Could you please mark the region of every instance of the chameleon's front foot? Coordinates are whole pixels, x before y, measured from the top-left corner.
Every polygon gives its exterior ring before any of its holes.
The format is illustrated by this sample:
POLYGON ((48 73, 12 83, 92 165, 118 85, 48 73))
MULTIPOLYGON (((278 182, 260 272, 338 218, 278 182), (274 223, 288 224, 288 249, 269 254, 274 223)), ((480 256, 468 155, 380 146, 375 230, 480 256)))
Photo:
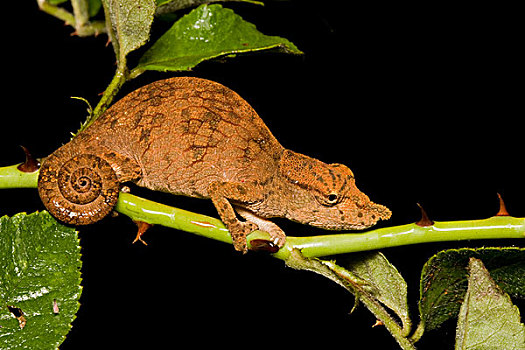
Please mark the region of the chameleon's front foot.
POLYGON ((244 254, 248 252, 247 243, 247 236, 252 232, 258 229, 258 226, 255 224, 248 221, 244 222, 239 221, 228 227, 233 243, 235 250, 240 251, 244 254))

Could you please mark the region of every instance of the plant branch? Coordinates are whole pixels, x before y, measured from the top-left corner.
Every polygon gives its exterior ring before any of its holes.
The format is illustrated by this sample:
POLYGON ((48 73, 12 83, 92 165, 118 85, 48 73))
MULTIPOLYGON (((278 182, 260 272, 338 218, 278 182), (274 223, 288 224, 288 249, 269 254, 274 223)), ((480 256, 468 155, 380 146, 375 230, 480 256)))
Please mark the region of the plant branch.
MULTIPOLYGON (((373 250, 406 245, 435 242, 486 239, 514 239, 525 238, 525 218, 518 218, 510 216, 496 216, 486 219, 478 220, 435 222, 428 226, 421 226, 417 224, 411 224, 374 229, 361 233, 344 233, 305 237, 288 236, 285 246, 272 256, 286 261, 294 250, 299 250, 305 258, 321 257, 354 252, 373 250)), ((115 209, 134 220, 173 228, 231 244, 231 238, 227 230, 219 219, 165 205, 127 193, 121 193, 115 209)), ((36 187, 38 172, 28 173, 23 173, 15 166, 0 167, 0 188, 36 187)), ((270 235, 261 231, 256 231, 248 236, 249 242, 255 239, 268 239, 270 235)))
POLYGON ((37 188, 37 183, 38 175, 39 171, 29 172, 20 171, 18 168, 21 164, 11 165, 13 166, 0 167, 0 189, 21 188, 37 188))
POLYGON ((82 37, 101 34, 106 32, 106 23, 103 21, 94 21, 90 22, 89 19, 87 3, 85 0, 73 0, 71 1, 74 13, 73 14, 61 7, 51 4, 45 0, 37 0, 38 6, 42 11, 63 21, 67 24, 75 28, 75 32, 73 34, 82 37))
POLYGON ((116 72, 97 105, 92 112, 85 121, 75 135, 79 134, 95 121, 100 115, 102 115, 111 104, 114 98, 120 89, 123 85, 128 79, 128 71, 124 60, 124 62, 118 66, 116 72))

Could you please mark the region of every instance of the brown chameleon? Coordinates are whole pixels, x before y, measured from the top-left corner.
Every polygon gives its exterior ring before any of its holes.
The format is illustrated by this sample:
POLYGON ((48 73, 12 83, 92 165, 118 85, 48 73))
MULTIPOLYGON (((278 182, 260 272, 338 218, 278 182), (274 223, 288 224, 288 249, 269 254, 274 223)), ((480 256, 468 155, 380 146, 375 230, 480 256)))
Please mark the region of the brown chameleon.
POLYGON ((282 247, 286 237, 283 231, 267 218, 282 217, 298 222, 330 230, 363 229, 375 224, 380 219, 388 219, 392 213, 385 207, 371 202, 368 197, 356 188, 353 172, 342 164, 326 164, 316 159, 285 149, 275 138, 251 106, 236 93, 219 83, 192 77, 180 77, 154 82, 131 93, 116 103, 84 131, 45 159, 41 167, 38 183, 39 194, 47 210, 61 221, 76 225, 92 224, 111 212, 117 201, 121 184, 129 181, 153 190, 194 197, 211 199, 221 219, 229 230, 236 250, 247 252, 246 236, 256 229, 268 232, 276 246, 282 247))

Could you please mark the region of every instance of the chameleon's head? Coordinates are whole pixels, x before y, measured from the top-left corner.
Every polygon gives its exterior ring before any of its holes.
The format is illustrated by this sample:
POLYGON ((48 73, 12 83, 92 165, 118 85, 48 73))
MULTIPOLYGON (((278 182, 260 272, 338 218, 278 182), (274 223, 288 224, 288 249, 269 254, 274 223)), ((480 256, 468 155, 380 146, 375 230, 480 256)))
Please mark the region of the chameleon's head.
POLYGON ((279 170, 280 174, 289 185, 291 196, 286 200, 291 202, 287 210, 287 217, 292 220, 318 227, 325 229, 336 230, 364 229, 373 225, 380 219, 385 220, 390 218, 392 212, 384 206, 374 203, 356 187, 353 173, 347 166, 339 164, 327 164, 315 159, 290 151, 286 150, 281 158, 279 170))

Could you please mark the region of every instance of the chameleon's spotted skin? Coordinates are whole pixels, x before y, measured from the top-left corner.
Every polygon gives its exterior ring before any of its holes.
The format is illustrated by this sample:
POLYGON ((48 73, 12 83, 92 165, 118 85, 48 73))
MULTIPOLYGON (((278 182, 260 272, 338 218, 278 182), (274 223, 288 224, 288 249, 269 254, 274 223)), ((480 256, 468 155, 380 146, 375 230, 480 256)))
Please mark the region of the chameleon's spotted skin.
POLYGON ((150 189, 199 198, 210 198, 231 234, 236 250, 246 251, 246 236, 257 227, 269 233, 279 247, 285 243, 284 231, 266 218, 281 217, 327 229, 363 229, 391 216, 387 207, 375 204, 356 188, 352 172, 344 165, 328 164, 283 148, 249 104, 233 91, 220 84, 199 78, 179 77, 156 82, 134 91, 116 103, 85 131, 44 160, 39 179, 39 193, 47 209, 60 220, 74 224, 87 224, 97 221, 110 212, 115 203, 120 183, 131 181, 150 189), (85 194, 91 188, 98 192, 99 196, 85 194), (69 209, 69 201, 82 203, 69 209), (73 189, 81 190, 82 195, 70 194, 73 189), (245 221, 238 220, 235 211, 244 217, 245 221))

